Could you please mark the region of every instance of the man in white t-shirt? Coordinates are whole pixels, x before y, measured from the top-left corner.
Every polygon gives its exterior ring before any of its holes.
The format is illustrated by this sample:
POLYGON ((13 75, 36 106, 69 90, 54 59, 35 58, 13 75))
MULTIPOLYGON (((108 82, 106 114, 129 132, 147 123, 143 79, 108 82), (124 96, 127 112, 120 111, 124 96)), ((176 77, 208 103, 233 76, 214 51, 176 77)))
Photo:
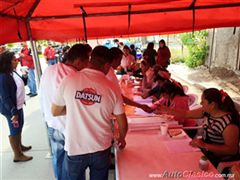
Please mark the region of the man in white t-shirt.
MULTIPOLYGON (((119 82, 114 72, 114 69, 118 69, 116 68, 120 65, 123 54, 123 53, 119 48, 115 47, 114 47, 110 49, 110 52, 112 60, 111 66, 112 66, 109 71, 107 75, 106 76, 110 81, 114 82, 114 83, 120 90, 119 82)), ((152 111, 152 109, 148 106, 147 105, 138 103, 134 101, 123 95, 122 94, 123 101, 125 104, 139 108, 147 112, 151 113, 152 111)))
POLYGON ((85 179, 85 170, 89 167, 91 180, 108 180, 108 171, 110 163, 110 148, 112 144, 113 135, 112 130, 112 115, 114 114, 119 127, 119 138, 117 142, 120 148, 124 148, 126 144, 125 139, 128 127, 120 90, 110 81, 105 76, 109 71, 111 59, 109 49, 103 46, 96 46, 92 52, 89 67, 82 70, 64 79, 55 95, 52 107, 52 112, 54 116, 62 115, 66 114, 65 149, 66 153, 63 172, 65 174, 64 178, 69 179, 85 179))
POLYGON ((89 50, 87 46, 82 44, 75 44, 69 51, 67 55, 67 60, 63 63, 59 63, 52 66, 48 66, 48 67, 43 74, 41 79, 40 86, 40 100, 41 106, 44 116, 46 122, 48 127, 48 134, 49 140, 51 147, 54 173, 57 180, 62 180, 62 166, 65 152, 64 149, 65 140, 64 136, 65 132, 65 124, 66 118, 65 116, 53 117, 52 112, 51 114, 51 109, 53 98, 60 84, 67 76, 80 70, 87 66, 89 59, 89 50))

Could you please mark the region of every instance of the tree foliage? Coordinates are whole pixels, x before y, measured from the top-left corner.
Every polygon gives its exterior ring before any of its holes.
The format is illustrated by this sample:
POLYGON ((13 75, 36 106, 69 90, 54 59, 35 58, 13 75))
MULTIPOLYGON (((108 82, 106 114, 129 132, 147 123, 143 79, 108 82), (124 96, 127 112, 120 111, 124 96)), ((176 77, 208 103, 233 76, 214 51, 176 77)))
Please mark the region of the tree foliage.
POLYGON ((189 33, 184 33, 180 35, 180 37, 182 41, 183 44, 188 48, 189 54, 186 58, 185 62, 187 65, 188 66, 193 68, 203 64, 205 59, 208 54, 209 46, 207 43, 208 32, 204 30, 205 31, 198 31, 193 33, 195 34, 189 33))

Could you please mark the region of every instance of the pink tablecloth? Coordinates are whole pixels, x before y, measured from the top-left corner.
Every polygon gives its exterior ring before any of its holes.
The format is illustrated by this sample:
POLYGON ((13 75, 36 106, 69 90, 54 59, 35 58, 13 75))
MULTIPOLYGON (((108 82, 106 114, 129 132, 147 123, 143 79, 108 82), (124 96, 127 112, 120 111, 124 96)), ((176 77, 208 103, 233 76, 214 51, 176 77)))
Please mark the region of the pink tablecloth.
MULTIPOLYGON (((184 148, 177 142, 176 146, 172 146, 171 141, 178 141, 177 139, 172 139, 169 137, 165 137, 161 136, 159 131, 140 131, 136 132, 128 132, 126 139, 127 144, 125 149, 121 151, 116 151, 116 171, 117 179, 122 180, 138 180, 161 179, 170 179, 171 174, 173 177, 171 179, 177 179, 177 177, 180 179, 198 179, 211 180, 221 179, 216 169, 210 164, 209 168, 207 172, 203 172, 199 169, 199 165, 198 165, 200 157, 203 155, 200 151, 196 152, 190 148, 187 148, 183 151, 178 150, 173 152, 169 148, 184 148), (191 151, 185 150, 187 149, 191 149, 191 151)), ((183 144, 182 142, 183 146, 188 146, 188 143, 183 144)), ((184 139, 180 139, 179 138, 179 142, 184 141, 184 139)), ((185 138, 186 141, 189 142, 189 138, 185 138)))

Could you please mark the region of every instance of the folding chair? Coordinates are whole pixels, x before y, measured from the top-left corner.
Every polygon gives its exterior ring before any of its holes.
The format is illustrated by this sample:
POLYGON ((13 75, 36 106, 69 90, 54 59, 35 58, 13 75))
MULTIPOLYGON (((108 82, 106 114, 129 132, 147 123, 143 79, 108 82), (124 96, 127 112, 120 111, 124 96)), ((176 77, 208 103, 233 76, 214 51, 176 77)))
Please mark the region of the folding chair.
POLYGON ((198 96, 195 94, 187 94, 189 97, 189 107, 192 107, 196 105, 198 100, 198 96))

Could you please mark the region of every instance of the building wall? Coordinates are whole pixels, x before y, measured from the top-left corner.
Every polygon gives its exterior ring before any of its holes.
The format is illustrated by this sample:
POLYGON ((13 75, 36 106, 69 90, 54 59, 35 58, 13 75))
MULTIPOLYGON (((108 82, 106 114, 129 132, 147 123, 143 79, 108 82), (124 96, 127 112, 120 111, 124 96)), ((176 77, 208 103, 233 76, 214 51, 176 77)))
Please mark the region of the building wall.
POLYGON ((236 70, 240 70, 240 62, 239 64, 240 58, 240 53, 239 49, 240 45, 240 29, 239 26, 236 30, 235 34, 232 32, 234 32, 234 28, 221 28, 213 29, 209 30, 209 35, 208 42, 210 46, 209 53, 209 55, 206 60, 205 63, 209 68, 218 67, 224 67, 228 69, 236 70))

